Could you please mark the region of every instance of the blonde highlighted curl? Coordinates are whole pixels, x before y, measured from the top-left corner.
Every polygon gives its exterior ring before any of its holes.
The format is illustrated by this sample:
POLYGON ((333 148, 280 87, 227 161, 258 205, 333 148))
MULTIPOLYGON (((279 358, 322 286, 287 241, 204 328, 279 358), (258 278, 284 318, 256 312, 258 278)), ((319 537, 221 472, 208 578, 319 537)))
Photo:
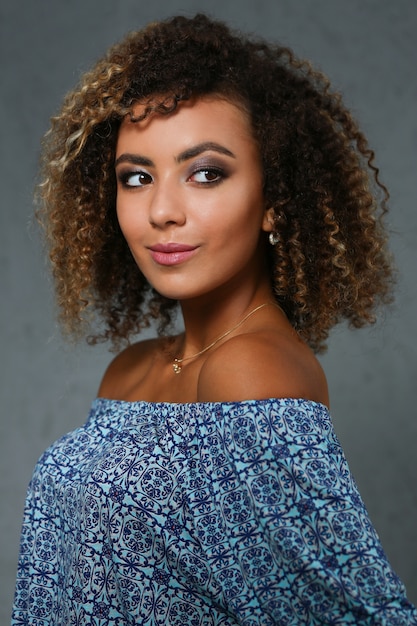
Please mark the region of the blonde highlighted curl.
POLYGON ((279 243, 268 251, 270 274, 276 298, 303 339, 316 351, 323 349, 330 329, 344 318, 357 328, 374 321, 376 306, 390 299, 392 272, 385 246, 385 235, 381 219, 386 211, 387 189, 379 181, 372 150, 338 94, 332 93, 326 78, 299 59, 288 49, 243 36, 201 14, 191 19, 178 16, 129 35, 83 76, 79 87, 68 94, 44 141, 39 217, 44 226, 52 264, 61 319, 67 332, 77 335, 85 332, 94 312, 105 325, 89 336, 92 342, 109 338, 116 346, 149 325, 152 319, 159 320, 160 333, 168 328, 176 303, 157 294, 138 269, 118 225, 116 214, 115 148, 120 123, 137 101, 149 101, 152 109, 168 115, 182 100, 215 94, 241 104, 248 111, 263 160, 265 200, 275 211, 275 229, 279 235, 279 243))

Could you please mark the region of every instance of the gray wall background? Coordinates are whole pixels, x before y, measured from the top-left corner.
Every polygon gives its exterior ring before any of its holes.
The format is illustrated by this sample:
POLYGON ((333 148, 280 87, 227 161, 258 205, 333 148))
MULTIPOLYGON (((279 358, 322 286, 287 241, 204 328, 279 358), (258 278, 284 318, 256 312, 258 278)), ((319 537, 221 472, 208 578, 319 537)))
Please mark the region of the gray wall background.
POLYGON ((417 4, 412 0, 214 0, 209 3, 202 0, 35 0, 0 0, 1 115, 0 168, 1 185, 0 246, 1 306, 1 386, 0 479, 1 483, 0 622, 7 624, 11 606, 24 495, 36 457, 56 438, 83 422, 104 369, 111 356, 105 348, 69 347, 63 343, 56 325, 51 287, 36 228, 32 227, 32 196, 40 139, 64 93, 73 86, 79 75, 118 38, 152 20, 176 13, 192 14, 203 9, 239 28, 290 44, 298 54, 311 59, 329 75, 354 110, 377 153, 377 162, 392 195, 390 222, 393 249, 400 272, 396 304, 373 329, 351 332, 339 327, 333 333, 328 354, 322 359, 329 378, 334 422, 359 486, 392 564, 407 585, 410 599, 417 603, 417 430, 416 407, 417 365, 416 320, 417 299, 416 124, 416 72, 417 4))

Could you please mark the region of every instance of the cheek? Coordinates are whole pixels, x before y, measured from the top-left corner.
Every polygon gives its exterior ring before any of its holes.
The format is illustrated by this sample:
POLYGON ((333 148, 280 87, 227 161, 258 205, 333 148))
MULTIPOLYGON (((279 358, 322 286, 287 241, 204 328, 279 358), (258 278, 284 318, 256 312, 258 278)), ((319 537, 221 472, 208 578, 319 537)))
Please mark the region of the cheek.
POLYGON ((229 199, 229 203, 223 208, 224 212, 225 222, 229 231, 235 231, 239 236, 249 240, 258 238, 259 232, 262 228, 264 213, 264 203, 263 198, 256 187, 255 189, 242 189, 240 193, 236 193, 229 199))
POLYGON ((122 223, 124 222, 125 210, 124 203, 119 194, 119 192, 116 197, 116 216, 119 224, 122 229, 122 223))
POLYGON ((117 200, 116 205, 116 213, 119 225, 127 241, 135 237, 141 230, 140 212, 133 209, 128 201, 124 200, 117 200))

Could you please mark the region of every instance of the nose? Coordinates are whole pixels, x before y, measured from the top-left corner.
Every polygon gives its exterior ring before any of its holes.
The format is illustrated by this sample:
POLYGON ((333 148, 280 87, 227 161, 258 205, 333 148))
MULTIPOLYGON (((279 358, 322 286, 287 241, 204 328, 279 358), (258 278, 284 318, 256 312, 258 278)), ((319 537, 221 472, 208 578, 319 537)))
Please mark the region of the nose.
POLYGON ((149 221, 155 228, 164 228, 171 225, 183 225, 186 220, 186 215, 181 197, 180 190, 167 180, 161 181, 154 183, 152 196, 149 209, 149 221))

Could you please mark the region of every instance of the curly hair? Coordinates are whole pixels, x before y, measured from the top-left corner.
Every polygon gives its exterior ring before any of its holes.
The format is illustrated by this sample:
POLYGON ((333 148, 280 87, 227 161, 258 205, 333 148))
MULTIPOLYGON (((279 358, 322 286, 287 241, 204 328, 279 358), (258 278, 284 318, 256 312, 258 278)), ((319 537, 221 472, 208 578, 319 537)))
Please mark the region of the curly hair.
POLYGON ((95 327, 91 315, 93 311, 105 326, 94 330, 89 340, 109 339, 116 345, 150 324, 152 319, 159 320, 159 333, 168 328, 176 302, 168 300, 154 291, 136 265, 117 222, 114 162, 118 128, 126 115, 133 116, 133 107, 138 101, 150 103, 145 114, 154 111, 169 115, 181 102, 192 98, 215 95, 238 103, 249 112, 254 138, 259 144, 263 167, 265 200, 275 213, 275 230, 279 235, 279 243, 268 251, 269 268, 275 297, 300 335, 316 352, 324 348, 330 329, 344 318, 356 328, 374 321, 377 306, 390 300, 393 275, 382 222, 389 193, 379 179, 368 142, 337 93, 332 93, 328 80, 307 62, 297 59, 290 49, 230 30, 225 24, 198 13, 194 18, 174 17, 130 34, 82 77, 80 85, 66 96, 60 112, 54 119, 44 141, 39 213, 49 245, 61 321, 70 335, 84 331, 86 321, 95 327))

